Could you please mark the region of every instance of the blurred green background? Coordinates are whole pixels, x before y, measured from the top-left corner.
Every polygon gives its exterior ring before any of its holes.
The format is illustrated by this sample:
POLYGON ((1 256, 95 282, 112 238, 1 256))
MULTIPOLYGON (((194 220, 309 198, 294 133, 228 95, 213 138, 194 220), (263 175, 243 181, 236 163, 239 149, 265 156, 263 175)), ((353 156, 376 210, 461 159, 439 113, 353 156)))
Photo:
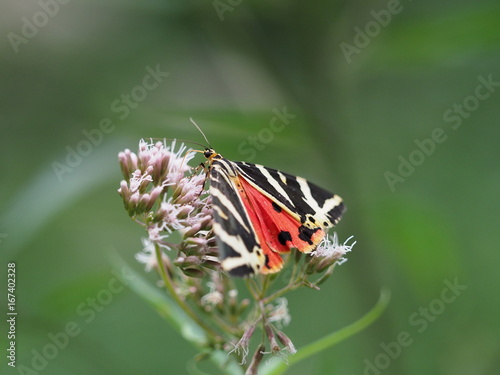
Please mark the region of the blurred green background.
MULTIPOLYGON (((199 123, 215 149, 231 160, 248 160, 303 176, 342 195, 349 210, 337 229, 342 240, 353 234, 358 242, 345 265, 341 266, 319 292, 303 289, 288 296, 292 322, 286 331, 298 348, 361 317, 376 301, 383 285, 392 289, 392 302, 382 318, 367 330, 317 356, 290 368, 289 374, 495 374, 500 367, 499 280, 499 193, 500 5, 497 1, 320 1, 309 4, 301 1, 81 1, 2 1, 0 8, 2 42, 0 66, 1 170, 0 188, 1 308, 5 312, 7 262, 17 262, 17 365, 32 367, 32 361, 54 335, 65 330, 68 323, 80 330, 37 374, 184 374, 186 363, 197 353, 149 306, 130 290, 118 288, 104 306, 91 303, 115 277, 108 256, 113 249, 143 274, 133 255, 141 249, 141 228, 129 220, 116 191, 121 177, 116 154, 127 147, 135 151, 140 137, 178 138, 204 142, 188 117, 199 123), (394 343, 404 332, 412 343, 397 349, 394 343), (284 121, 271 119, 284 111, 289 115, 284 121), (448 290, 456 282, 467 289, 448 290), (156 80, 146 77, 156 70, 156 80)), ((0 341, 5 355, 8 341, 4 314, 0 341)), ((7 367, 3 354, 0 374, 24 373, 7 367)))

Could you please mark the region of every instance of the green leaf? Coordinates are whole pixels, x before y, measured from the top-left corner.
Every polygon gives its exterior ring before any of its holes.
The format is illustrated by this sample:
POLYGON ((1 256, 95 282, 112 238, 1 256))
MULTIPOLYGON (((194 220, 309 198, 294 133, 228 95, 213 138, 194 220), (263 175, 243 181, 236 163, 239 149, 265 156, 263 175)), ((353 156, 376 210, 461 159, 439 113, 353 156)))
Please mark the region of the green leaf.
POLYGON ((140 275, 127 265, 121 257, 113 251, 110 256, 111 263, 117 270, 120 275, 126 275, 126 277, 121 277, 123 282, 133 291, 147 302, 154 307, 157 312, 163 317, 188 341, 198 348, 202 348, 207 344, 207 340, 206 336, 199 326, 176 305, 165 293, 149 283, 140 275))

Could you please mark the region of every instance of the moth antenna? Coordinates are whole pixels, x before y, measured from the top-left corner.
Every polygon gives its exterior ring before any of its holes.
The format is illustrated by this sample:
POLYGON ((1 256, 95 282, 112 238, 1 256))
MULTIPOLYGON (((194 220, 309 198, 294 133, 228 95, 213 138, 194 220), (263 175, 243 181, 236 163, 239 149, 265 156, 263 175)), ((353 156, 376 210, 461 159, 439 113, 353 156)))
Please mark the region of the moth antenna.
POLYGON ((184 143, 191 144, 189 143, 193 144, 206 148, 206 145, 196 142, 188 140, 179 139, 175 138, 152 138, 150 139, 154 139, 162 141, 162 140, 169 141, 178 141, 184 143))
POLYGON ((209 148, 211 148, 210 143, 205 135, 201 129, 195 122, 190 116, 190 120, 195 127, 197 128, 204 138, 207 143, 207 146, 208 144, 209 148))

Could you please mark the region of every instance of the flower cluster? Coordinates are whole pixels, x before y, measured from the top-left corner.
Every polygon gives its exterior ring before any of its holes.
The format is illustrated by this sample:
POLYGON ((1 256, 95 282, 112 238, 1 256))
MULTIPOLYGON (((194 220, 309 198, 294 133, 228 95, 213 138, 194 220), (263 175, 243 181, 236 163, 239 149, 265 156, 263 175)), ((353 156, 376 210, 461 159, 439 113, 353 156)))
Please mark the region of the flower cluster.
POLYGON ((344 255, 356 244, 347 245, 348 240, 340 245, 336 233, 331 240, 328 235, 313 253, 307 256, 297 252, 286 259, 288 267, 277 274, 246 279, 246 291, 240 292, 236 282, 221 269, 216 241, 212 229, 212 211, 210 195, 204 189, 206 178, 205 173, 199 173, 201 168, 193 168, 188 165, 195 155, 182 144, 176 151, 176 143, 157 142, 140 140, 138 154, 126 149, 118 155, 124 178, 118 190, 128 215, 147 230, 147 238, 143 239, 143 250, 136 255, 137 260, 145 265, 146 270, 154 269, 158 271, 165 287, 172 298, 189 317, 205 331, 211 349, 223 349, 236 355, 239 363, 247 369, 247 373, 257 373, 257 368, 264 355, 268 353, 282 357, 296 352, 294 345, 282 330, 291 321, 285 294, 301 286, 319 289, 319 285, 330 276, 335 265, 345 261, 344 255), (260 328, 263 334, 251 361, 247 364, 249 349, 256 328, 260 328))
MULTIPOLYGON (((157 266, 156 245, 165 250, 176 250, 177 257, 173 263, 189 276, 203 276, 206 269, 217 269, 219 265, 214 237, 211 231, 212 217, 210 198, 207 194, 202 196, 205 179, 203 174, 185 175, 193 172, 187 163, 194 157, 193 153, 189 153, 183 144, 175 152, 175 141, 168 147, 162 142, 148 143, 141 139, 138 155, 126 149, 118 155, 122 171, 125 178, 121 183, 118 192, 122 197, 124 205, 130 216, 144 227, 148 234, 148 238, 143 240, 144 250, 137 255, 137 259, 146 265, 147 271, 157 266), (180 241, 175 244, 167 241, 174 231, 182 236, 180 241)), ((162 252, 162 260, 168 264, 166 255, 162 252)))

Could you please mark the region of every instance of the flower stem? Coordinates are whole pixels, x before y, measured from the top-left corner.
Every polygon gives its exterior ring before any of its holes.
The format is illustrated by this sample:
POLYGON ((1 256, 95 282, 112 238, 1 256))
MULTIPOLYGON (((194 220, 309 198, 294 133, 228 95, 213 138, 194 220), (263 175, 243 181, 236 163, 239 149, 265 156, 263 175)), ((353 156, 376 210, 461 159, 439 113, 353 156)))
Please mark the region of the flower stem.
POLYGON ((259 300, 264 299, 265 293, 266 295, 267 290, 271 283, 270 281, 270 277, 269 275, 265 275, 262 282, 261 287, 259 298, 259 300))
POLYGON ((302 285, 303 279, 296 278, 298 279, 292 281, 287 285, 281 289, 268 296, 267 297, 262 299, 263 304, 267 304, 271 302, 277 298, 287 293, 288 292, 296 289, 302 285))
POLYGON ((159 271, 165 286, 174 300, 188 316, 192 319, 202 328, 208 333, 212 336, 212 341, 215 341, 216 337, 221 336, 209 326, 197 315, 194 312, 177 293, 174 286, 173 281, 167 271, 165 266, 163 264, 162 253, 159 245, 155 242, 155 250, 159 271))
POLYGON ((245 373, 245 375, 257 375, 258 373, 258 369, 259 365, 263 358, 265 350, 265 347, 262 343, 257 349, 254 354, 251 362, 245 373))
POLYGON ((245 278, 245 283, 247 287, 247 288, 255 301, 259 301, 259 294, 257 291, 258 288, 255 286, 255 281, 249 278, 245 278))

